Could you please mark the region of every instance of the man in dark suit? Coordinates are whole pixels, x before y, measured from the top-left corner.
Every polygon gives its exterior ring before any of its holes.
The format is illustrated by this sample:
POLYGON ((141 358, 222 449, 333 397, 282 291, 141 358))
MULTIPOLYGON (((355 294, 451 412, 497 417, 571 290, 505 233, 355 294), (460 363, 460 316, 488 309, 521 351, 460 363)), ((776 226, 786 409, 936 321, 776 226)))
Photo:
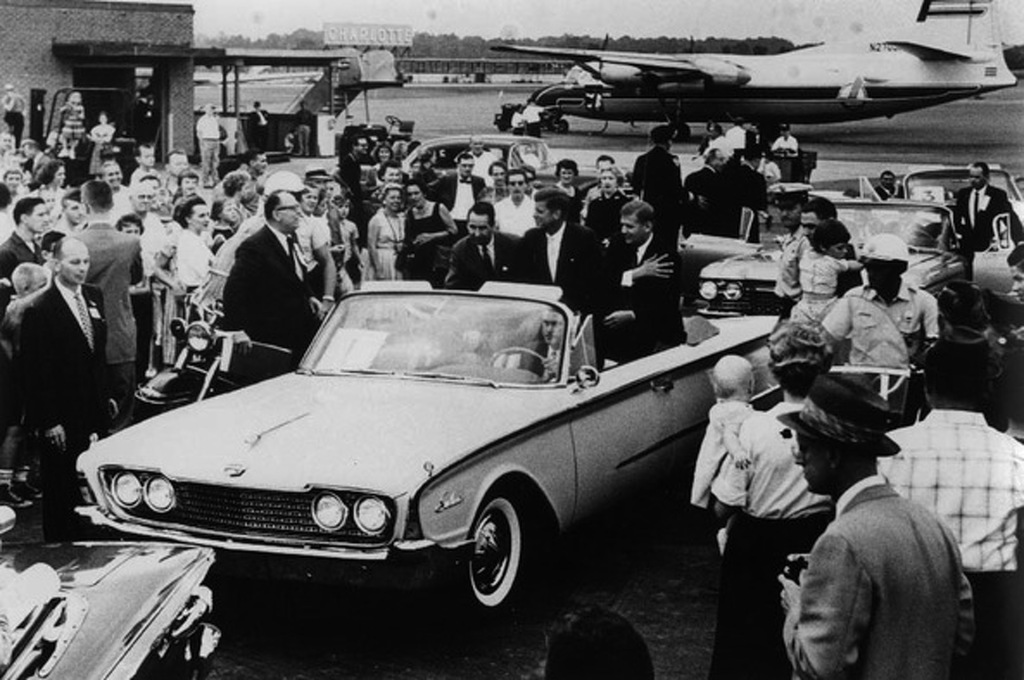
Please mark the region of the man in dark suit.
POLYGON ((715 235, 734 235, 736 231, 735 225, 730 225, 727 215, 727 189, 723 173, 728 160, 724 152, 718 148, 709 148, 705 154, 705 166, 687 176, 684 182, 684 186, 690 197, 687 220, 687 234, 694 232, 715 235))
POLYGON ((27 197, 18 201, 15 205, 12 217, 15 224, 14 232, 0 247, 0 317, 1 319, 10 301, 13 292, 10 277, 18 265, 25 262, 39 264, 43 264, 42 252, 36 239, 48 229, 49 210, 42 198, 36 197, 27 197))
POLYGON ((109 404, 104 386, 106 330, 102 292, 85 283, 90 263, 88 249, 78 238, 66 237, 55 246, 55 281, 24 313, 21 332, 21 360, 24 379, 25 423, 38 433, 42 441, 43 521, 44 538, 48 541, 74 540, 77 520, 74 510, 79 495, 76 466, 77 458, 94 439, 105 434, 109 424, 109 404))
POLYGON ((654 208, 644 201, 633 200, 621 208, 621 233, 612 238, 607 254, 608 292, 608 312, 598 326, 598 342, 603 356, 619 362, 629 361, 684 342, 686 338, 680 310, 681 283, 681 262, 677 250, 653 238, 654 222, 654 208))
POLYGON ((99 288, 103 294, 107 323, 106 363, 108 392, 118 405, 111 430, 115 432, 131 424, 132 420, 136 382, 135 362, 137 349, 136 334, 136 322, 132 309, 130 287, 140 282, 143 277, 140 238, 136 236, 119 232, 115 229, 111 211, 114 207, 111 187, 105 182, 91 180, 82 185, 82 197, 88 212, 88 222, 79 237, 89 250, 90 264, 87 283, 99 288))
POLYGON ((999 236, 994 229, 993 222, 997 216, 1008 212, 1010 223, 1010 237, 1014 243, 1018 243, 1024 240, 1024 229, 1012 207, 1005 191, 989 184, 989 166, 983 162, 976 162, 969 165, 970 187, 966 187, 957 192, 955 208, 955 228, 960 241, 959 252, 967 261, 967 277, 972 279, 974 253, 986 251, 990 246, 993 238, 999 236))
POLYGON ((367 220, 363 210, 364 195, 362 184, 362 160, 368 152, 369 146, 367 138, 358 136, 351 141, 349 149, 340 156, 336 174, 337 178, 348 188, 351 208, 349 218, 358 226, 361 245, 365 245, 366 238, 367 220))
POLYGON ((565 304, 584 315, 593 313, 600 308, 599 296, 603 278, 603 255, 599 241, 593 231, 577 224, 567 223, 565 217, 571 208, 569 197, 558 188, 544 188, 534 194, 536 228, 527 231, 521 242, 516 267, 518 277, 529 283, 555 285, 562 289, 565 304))
POLYGON ((687 195, 682 185, 679 162, 676 156, 670 153, 671 142, 674 131, 672 127, 667 125, 660 125, 653 128, 650 133, 651 149, 637 158, 632 171, 632 185, 638 197, 653 206, 655 213, 655 238, 661 243, 677 246, 680 225, 683 221, 683 209, 687 195))
POLYGON ((757 170, 762 153, 757 146, 750 146, 740 151, 740 160, 725 172, 725 182, 726 190, 723 195, 726 202, 723 211, 725 222, 724 227, 729 229, 729 236, 743 236, 739 231, 744 207, 753 212, 753 219, 747 238, 748 242, 759 243, 759 226, 762 220, 767 220, 767 187, 765 177, 757 170))
POLYGON ((434 188, 434 195, 437 201, 443 204, 449 211, 458 228, 459 236, 465 235, 469 209, 477 202, 486 187, 484 179, 473 174, 475 159, 471 153, 465 152, 457 157, 456 172, 447 174, 438 181, 434 188))
POLYGON ((292 366, 297 366, 318 328, 322 313, 321 304, 306 281, 295 233, 300 221, 300 207, 297 197, 285 191, 276 191, 267 198, 264 207, 265 226, 243 242, 239 247, 224 289, 224 328, 228 330, 243 330, 252 340, 292 350, 292 366))
POLYGON ((478 290, 487 280, 511 280, 513 276, 513 266, 520 239, 515 236, 495 231, 495 213, 493 204, 486 202, 478 202, 469 211, 467 225, 468 235, 456 243, 453 248, 448 273, 445 280, 445 288, 463 290, 478 290))
POLYGON ((883 170, 879 177, 879 184, 875 186, 875 191, 882 200, 899 199, 905 198, 904 190, 902 186, 897 184, 895 174, 890 170, 883 170))

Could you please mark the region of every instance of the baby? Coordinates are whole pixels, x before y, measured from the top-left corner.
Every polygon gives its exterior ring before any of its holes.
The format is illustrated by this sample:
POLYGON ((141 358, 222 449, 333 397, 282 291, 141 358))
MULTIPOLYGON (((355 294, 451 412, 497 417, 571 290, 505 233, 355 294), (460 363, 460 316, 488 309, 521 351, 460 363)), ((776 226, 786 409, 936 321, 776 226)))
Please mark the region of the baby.
POLYGON ((826 219, 819 224, 809 236, 810 249, 805 250, 799 261, 800 281, 803 293, 800 300, 791 312, 790 319, 797 322, 815 322, 820 323, 836 303, 840 275, 846 272, 858 272, 863 266, 860 262, 845 258, 850 245, 851 236, 845 225, 835 219, 826 219))
MULTIPOLYGON (((710 375, 716 401, 708 413, 709 422, 697 458, 691 495, 691 503, 702 508, 709 508, 711 499, 711 485, 722 469, 727 456, 731 456, 738 468, 744 468, 749 462, 739 444, 738 433, 740 426, 754 411, 750 403, 754 387, 753 367, 743 356, 726 355, 717 362, 710 375)), ((725 535, 727 530, 723 528, 719 533, 720 547, 724 548, 725 535)))

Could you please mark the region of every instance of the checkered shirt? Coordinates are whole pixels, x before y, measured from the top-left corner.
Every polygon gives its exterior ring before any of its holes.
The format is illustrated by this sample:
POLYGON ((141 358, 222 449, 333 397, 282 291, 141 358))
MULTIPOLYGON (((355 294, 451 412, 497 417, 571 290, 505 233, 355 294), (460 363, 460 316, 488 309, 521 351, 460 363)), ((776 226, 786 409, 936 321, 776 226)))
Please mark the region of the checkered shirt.
POLYGON ((894 431, 889 435, 901 446, 901 452, 892 458, 879 460, 879 469, 900 494, 938 513, 957 537, 965 570, 991 572, 1016 570, 1016 546, 1017 510, 1024 507, 1024 445, 988 426, 982 414, 968 411, 937 409, 916 425, 894 431))

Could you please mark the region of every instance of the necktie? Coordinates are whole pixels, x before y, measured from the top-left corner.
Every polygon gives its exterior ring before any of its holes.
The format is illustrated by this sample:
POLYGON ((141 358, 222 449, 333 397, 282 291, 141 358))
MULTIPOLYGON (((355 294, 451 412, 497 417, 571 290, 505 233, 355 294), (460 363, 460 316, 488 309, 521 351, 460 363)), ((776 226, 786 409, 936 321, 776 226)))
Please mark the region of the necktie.
POLYGON ((494 273, 494 266, 489 252, 487 246, 479 246, 481 256, 487 276, 490 278, 494 273))
POLYGON ((76 305, 80 324, 90 350, 94 349, 94 339, 92 323, 87 309, 85 301, 80 289, 75 294, 76 305))
POLYGON ((459 183, 466 184, 472 184, 472 180, 471 178, 463 179, 459 178, 459 183))
POLYGON ((293 265, 294 272, 301 282, 304 280, 304 267, 299 256, 297 244, 297 239, 296 234, 292 233, 287 235, 289 256, 293 265))

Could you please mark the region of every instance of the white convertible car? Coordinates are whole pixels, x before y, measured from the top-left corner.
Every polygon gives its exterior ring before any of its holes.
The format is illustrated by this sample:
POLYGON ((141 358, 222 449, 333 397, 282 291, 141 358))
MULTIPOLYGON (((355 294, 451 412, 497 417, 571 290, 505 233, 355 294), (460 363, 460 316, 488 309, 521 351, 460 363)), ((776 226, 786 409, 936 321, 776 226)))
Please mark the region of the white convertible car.
POLYGON ((560 290, 541 287, 491 283, 478 293, 438 291, 401 283, 388 289, 360 292, 344 298, 325 322, 297 372, 153 418, 94 445, 79 461, 94 503, 80 509, 94 523, 125 535, 217 548, 219 565, 258 577, 308 579, 366 586, 419 587, 447 576, 461 577, 480 606, 497 608, 511 600, 547 540, 589 516, 636 493, 682 478, 671 473, 691 467, 714 399, 706 371, 725 353, 746 354, 757 366, 758 389, 768 389, 766 337, 775 319, 760 317, 699 322, 701 342, 672 348, 632 362, 597 370, 590 319, 579 320, 557 300, 560 290))

